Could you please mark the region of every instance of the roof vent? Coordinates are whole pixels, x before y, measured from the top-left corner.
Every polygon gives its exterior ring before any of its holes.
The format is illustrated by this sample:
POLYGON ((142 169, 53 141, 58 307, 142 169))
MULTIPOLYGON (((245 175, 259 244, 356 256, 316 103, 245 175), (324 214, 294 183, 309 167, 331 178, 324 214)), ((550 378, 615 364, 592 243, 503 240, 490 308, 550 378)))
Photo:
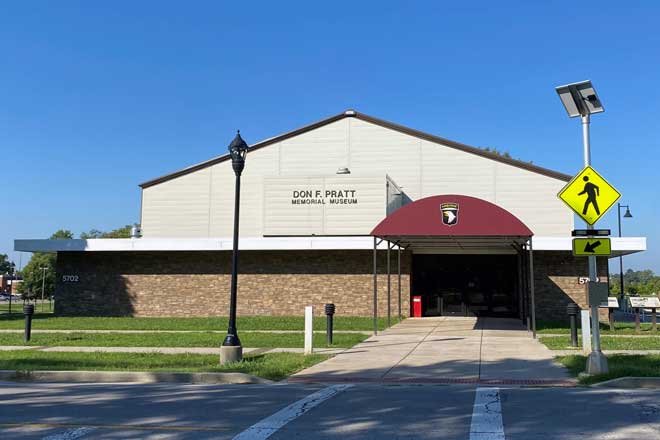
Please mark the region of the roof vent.
POLYGON ((131 229, 131 238, 139 238, 142 236, 142 232, 140 227, 138 226, 133 226, 131 229))
POLYGON ((352 109, 349 109, 344 112, 344 114, 347 116, 355 116, 356 112, 356 111, 352 109))
POLYGON ((345 167, 340 167, 336 172, 336 174, 341 175, 351 174, 351 172, 349 168, 345 167))

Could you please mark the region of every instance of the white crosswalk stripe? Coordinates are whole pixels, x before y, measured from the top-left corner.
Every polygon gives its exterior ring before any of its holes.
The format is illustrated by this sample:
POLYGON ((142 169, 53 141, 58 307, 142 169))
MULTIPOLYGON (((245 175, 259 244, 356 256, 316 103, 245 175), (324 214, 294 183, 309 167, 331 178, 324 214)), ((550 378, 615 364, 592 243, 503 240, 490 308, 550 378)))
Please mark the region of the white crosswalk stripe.
POLYGON ((505 440, 500 396, 500 392, 499 388, 477 388, 476 392, 470 429, 469 440, 505 440))

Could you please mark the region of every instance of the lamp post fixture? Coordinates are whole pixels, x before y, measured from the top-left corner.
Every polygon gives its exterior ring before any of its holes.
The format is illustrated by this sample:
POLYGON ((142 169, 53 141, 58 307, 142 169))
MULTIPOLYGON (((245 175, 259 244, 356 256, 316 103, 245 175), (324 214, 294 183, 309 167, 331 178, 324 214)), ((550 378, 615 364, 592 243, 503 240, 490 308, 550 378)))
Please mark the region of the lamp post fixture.
MULTIPOLYGON (((625 218, 632 218, 632 214, 630 212, 629 205, 622 205, 619 203, 617 203, 618 223, 618 236, 622 238, 621 217, 621 208, 625 207, 626 211, 623 216, 625 218)), ((623 262, 622 255, 619 256, 620 266, 620 299, 622 305, 625 298, 624 285, 623 262)))
POLYGON ((240 177, 245 165, 245 160, 248 149, 248 145, 241 137, 239 130, 228 148, 232 162, 232 167, 236 176, 235 185, 235 196, 234 217, 233 240, 232 266, 229 321, 227 335, 224 340, 221 347, 221 364, 225 364, 242 361, 242 348, 240 340, 237 333, 236 322, 237 282, 238 256, 239 215, 240 197, 240 177))

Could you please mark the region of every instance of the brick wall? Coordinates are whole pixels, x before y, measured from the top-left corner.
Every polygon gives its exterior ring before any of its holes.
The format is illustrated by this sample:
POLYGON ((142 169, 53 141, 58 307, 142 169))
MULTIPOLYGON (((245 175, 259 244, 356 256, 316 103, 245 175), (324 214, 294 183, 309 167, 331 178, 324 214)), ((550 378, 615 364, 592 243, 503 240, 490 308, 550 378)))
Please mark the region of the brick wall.
MULTIPOLYGON (((57 266, 58 280, 55 312, 60 315, 111 316, 219 316, 228 314, 231 251, 215 252, 63 252, 58 254, 57 266), (62 283, 62 275, 79 275, 78 283, 62 283)), ((305 305, 314 305, 316 315, 322 315, 324 303, 333 302, 337 307, 337 313, 346 316, 370 316, 373 311, 372 251, 242 251, 240 255, 238 315, 302 315, 305 305)), ((535 290, 537 319, 566 319, 566 306, 571 300, 586 308, 586 287, 578 283, 578 276, 588 276, 587 258, 573 258, 568 252, 538 252, 534 252, 535 290)), ((378 310, 380 316, 387 316, 386 252, 380 250, 378 286, 379 294, 378 310)), ((402 257, 402 315, 409 316, 411 254, 403 252, 402 257)), ((396 253, 392 253, 391 308, 393 317, 398 313, 396 267, 396 253)), ((607 281, 607 259, 599 259, 599 273, 602 281, 607 281)))
MULTIPOLYGON (((534 253, 536 313, 537 319, 552 319, 567 320, 566 307, 570 302, 575 302, 582 308, 587 308, 587 301, 586 284, 578 284, 578 277, 588 277, 588 263, 586 257, 573 257, 569 252, 549 252, 542 251, 534 253)), ((598 274, 601 282, 608 282, 607 258, 598 258, 597 262, 598 268, 598 274)))
MULTIPOLYGON (((213 252, 62 252, 58 254, 57 266, 56 315, 115 316, 216 316, 228 314, 231 264, 231 251, 213 252), (62 283, 62 275, 79 275, 78 283, 62 283)), ((330 302, 336 304, 338 315, 369 316, 373 313, 372 251, 241 251, 239 264, 238 315, 302 315, 306 305, 314 305, 317 316, 323 314, 323 304, 330 302)), ((387 316, 387 300, 386 251, 380 251, 378 286, 379 295, 378 308, 379 316, 387 316)), ((409 316, 410 254, 402 252, 402 315, 409 316)), ((391 308, 393 317, 398 311, 396 265, 396 253, 392 253, 391 308)))

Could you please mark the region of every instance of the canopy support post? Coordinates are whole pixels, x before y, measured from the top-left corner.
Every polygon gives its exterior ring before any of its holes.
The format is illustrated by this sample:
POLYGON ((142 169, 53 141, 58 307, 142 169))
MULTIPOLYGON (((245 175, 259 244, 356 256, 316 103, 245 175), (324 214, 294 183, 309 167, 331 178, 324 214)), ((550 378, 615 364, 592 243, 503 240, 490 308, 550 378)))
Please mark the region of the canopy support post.
POLYGON ((390 257, 391 243, 387 240, 387 327, 389 328, 391 325, 391 278, 390 257))
POLYGON ((401 248, 402 247, 398 246, 398 298, 398 314, 399 322, 402 318, 401 307, 402 302, 401 299, 401 248))
POLYGON ((536 338, 536 325, 535 302, 535 296, 534 275, 533 254, 533 250, 532 239, 530 236, 529 241, 529 275, 530 297, 530 306, 532 330, 532 335, 535 340, 536 338))
POLYGON ((374 243, 373 252, 373 334, 377 335, 378 331, 378 327, 377 298, 377 239, 374 235, 373 245, 374 243))
POLYGON ((522 260, 521 251, 519 247, 515 246, 517 258, 517 284, 518 306, 518 313, 520 321, 524 321, 524 304, 523 299, 524 291, 522 285, 522 260))

